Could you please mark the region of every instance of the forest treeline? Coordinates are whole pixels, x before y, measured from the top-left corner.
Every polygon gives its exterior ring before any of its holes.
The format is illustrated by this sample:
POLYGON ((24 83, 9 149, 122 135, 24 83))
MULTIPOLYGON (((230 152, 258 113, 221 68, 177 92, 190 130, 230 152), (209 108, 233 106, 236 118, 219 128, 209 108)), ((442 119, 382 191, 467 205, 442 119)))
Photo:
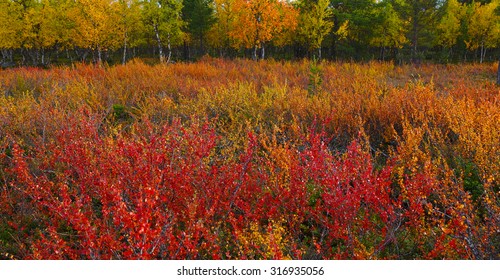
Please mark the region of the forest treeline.
POLYGON ((171 62, 175 60, 191 60, 207 55, 222 57, 244 57, 256 59, 271 57, 279 59, 314 58, 367 60, 371 59, 418 62, 428 60, 447 62, 496 60, 500 39, 500 0, 472 1, 462 0, 203 0, 0 0, 0 45, 2 66, 63 64, 78 61, 92 62, 123 63, 135 57, 171 62))

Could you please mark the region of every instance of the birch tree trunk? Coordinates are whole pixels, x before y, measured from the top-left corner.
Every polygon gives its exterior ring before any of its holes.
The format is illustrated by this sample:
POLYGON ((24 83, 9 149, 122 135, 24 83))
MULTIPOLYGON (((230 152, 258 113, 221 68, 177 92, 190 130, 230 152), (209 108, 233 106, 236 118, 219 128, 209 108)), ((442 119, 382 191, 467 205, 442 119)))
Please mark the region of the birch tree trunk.
POLYGON ((155 23, 154 28, 155 34, 158 46, 159 52, 159 54, 160 62, 163 63, 165 59, 164 57, 162 45, 160 36, 159 35, 158 27, 155 23))
POLYGON ((170 34, 170 32, 167 36, 167 43, 168 53, 167 64, 170 63, 171 59, 172 50, 171 49, 170 34))
POLYGON ((102 51, 100 46, 97 47, 98 57, 98 61, 97 61, 100 66, 102 63, 102 51))
POLYGON ((481 65, 483 62, 483 58, 484 46, 485 45, 481 44, 480 53, 480 61, 481 65))
POLYGON ((124 65, 126 63, 127 47, 127 32, 125 32, 124 45, 124 47, 122 59, 122 64, 124 65))

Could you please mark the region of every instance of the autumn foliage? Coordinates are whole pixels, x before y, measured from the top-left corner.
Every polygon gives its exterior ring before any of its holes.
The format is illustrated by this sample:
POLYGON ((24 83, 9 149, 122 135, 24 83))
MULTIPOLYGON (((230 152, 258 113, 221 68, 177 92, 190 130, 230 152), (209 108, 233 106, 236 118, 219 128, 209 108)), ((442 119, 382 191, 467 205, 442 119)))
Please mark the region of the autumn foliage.
POLYGON ((418 68, 382 63, 367 64, 223 60, 207 58, 198 63, 149 66, 137 60, 124 66, 104 67, 81 65, 48 69, 28 68, 0 70, 0 258, 31 259, 500 259, 499 143, 500 117, 497 87, 493 84, 496 65, 424 66, 418 68))

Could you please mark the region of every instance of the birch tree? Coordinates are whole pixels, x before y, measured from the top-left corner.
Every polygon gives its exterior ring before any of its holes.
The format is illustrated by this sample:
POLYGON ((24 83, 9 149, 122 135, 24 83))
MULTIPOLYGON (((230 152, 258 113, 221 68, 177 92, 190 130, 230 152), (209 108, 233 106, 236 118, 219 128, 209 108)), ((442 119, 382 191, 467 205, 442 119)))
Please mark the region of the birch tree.
POLYGON ((21 36, 23 29, 23 15, 22 13, 23 9, 22 5, 16 2, 11 1, 7 0, 0 0, 0 49, 2 53, 2 61, 5 63, 13 63, 13 50, 21 48, 22 43, 21 36))
POLYGON ((182 19, 181 15, 182 7, 182 0, 148 0, 143 2, 143 17, 145 25, 148 27, 150 35, 152 33, 157 44, 159 54, 159 58, 162 63, 171 61, 172 49, 173 46, 180 44, 184 35, 182 29, 185 24, 182 19), (165 43, 167 47, 167 55, 165 56, 163 48, 165 43))
POLYGON ((303 44, 307 44, 310 51, 317 50, 318 54, 318 59, 321 59, 322 55, 321 48, 323 40, 331 31, 334 25, 331 18, 333 14, 332 10, 329 5, 330 4, 329 0, 318 0, 317 2, 303 1, 301 3, 301 13, 299 17, 299 25, 298 32, 300 39, 303 44))
POLYGON ((233 9, 235 18, 234 24, 230 30, 229 35, 233 41, 234 47, 238 47, 253 48, 253 58, 255 61, 258 57, 265 59, 265 43, 269 42, 274 38, 287 31, 296 29, 298 13, 296 9, 289 3, 277 0, 235 0, 233 9), (260 49, 260 55, 257 54, 260 49))
POLYGON ((475 50, 479 49, 480 53, 480 63, 483 63, 485 57, 487 48, 497 47, 500 32, 499 25, 499 17, 495 11, 498 6, 498 1, 494 1, 488 4, 482 4, 478 2, 472 2, 470 6, 470 15, 468 23, 468 28, 467 32, 468 38, 465 43, 469 50, 475 50))
POLYGON ((94 55, 94 61, 101 65, 102 62, 102 52, 118 48, 121 44, 119 33, 119 17, 114 7, 117 3, 113 0, 78 0, 76 6, 68 12, 75 21, 75 44, 79 47, 91 50, 94 55))

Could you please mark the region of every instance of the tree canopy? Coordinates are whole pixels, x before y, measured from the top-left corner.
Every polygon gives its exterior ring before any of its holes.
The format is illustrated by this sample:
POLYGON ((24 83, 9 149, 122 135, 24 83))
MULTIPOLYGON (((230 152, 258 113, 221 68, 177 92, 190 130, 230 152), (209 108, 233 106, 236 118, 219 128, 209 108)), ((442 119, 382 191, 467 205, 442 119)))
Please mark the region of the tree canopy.
POLYGON ((22 64, 44 65, 57 61, 75 60, 92 61, 96 63, 126 61, 134 57, 155 57, 163 62, 205 55, 260 58, 271 57, 313 57, 335 59, 404 59, 411 61, 430 59, 445 61, 466 59, 480 62, 495 59, 500 36, 499 0, 472 1, 456 0, 262 0, 14 0, 0 0, 0 50, 2 54, 2 65, 15 63, 22 64))

